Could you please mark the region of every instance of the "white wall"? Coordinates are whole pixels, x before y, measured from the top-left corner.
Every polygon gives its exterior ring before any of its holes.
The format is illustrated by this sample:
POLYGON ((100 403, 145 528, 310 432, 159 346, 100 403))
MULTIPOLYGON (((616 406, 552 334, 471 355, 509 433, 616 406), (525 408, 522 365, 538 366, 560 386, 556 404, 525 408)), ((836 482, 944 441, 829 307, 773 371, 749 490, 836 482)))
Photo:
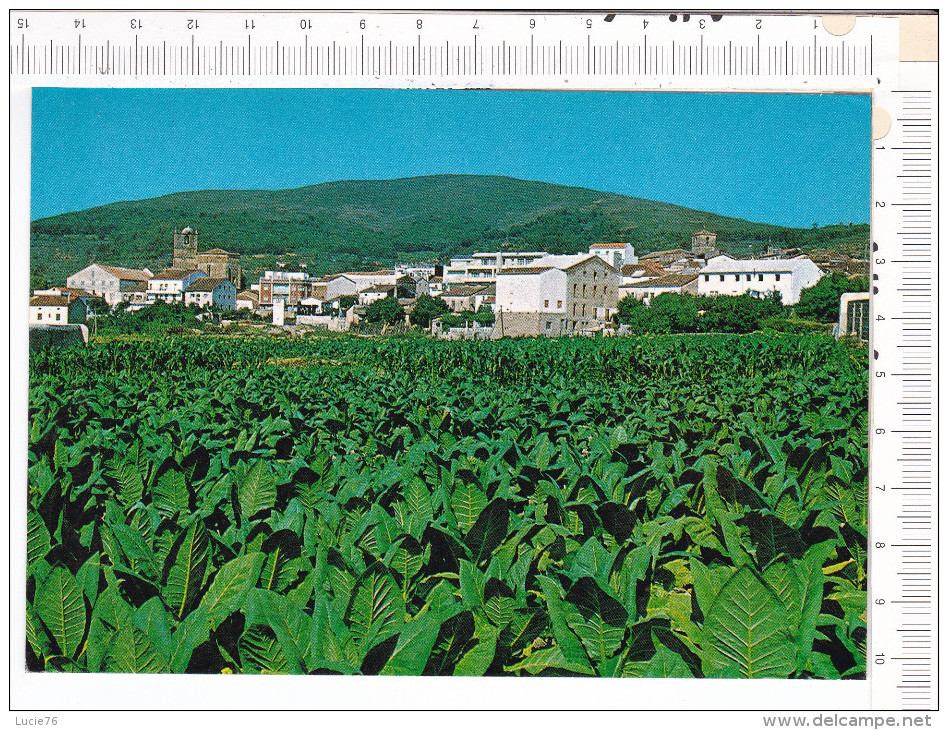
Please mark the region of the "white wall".
POLYGON ((97 264, 92 264, 68 277, 65 284, 69 287, 83 289, 104 298, 109 305, 113 306, 121 301, 120 280, 115 276, 109 273, 97 264))
POLYGON ((793 272, 700 273, 698 283, 698 293, 711 296, 720 295, 741 295, 748 292, 760 293, 779 292, 784 306, 798 303, 802 289, 813 285, 821 278, 818 268, 815 272, 802 268, 793 272))
POLYGON ((566 272, 559 269, 549 269, 539 274, 504 274, 498 277, 496 287, 496 310, 512 312, 537 312, 564 313, 566 309, 566 272))

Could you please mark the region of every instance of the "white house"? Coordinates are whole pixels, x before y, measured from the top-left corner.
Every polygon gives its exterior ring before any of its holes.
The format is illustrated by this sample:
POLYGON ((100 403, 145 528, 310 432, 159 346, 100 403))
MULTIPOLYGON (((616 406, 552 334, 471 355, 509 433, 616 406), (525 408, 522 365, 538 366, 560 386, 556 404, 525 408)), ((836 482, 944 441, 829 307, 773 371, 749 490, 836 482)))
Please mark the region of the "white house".
POLYGON ((801 291, 817 283, 824 273, 809 259, 805 257, 789 259, 754 259, 738 260, 723 255, 712 258, 704 268, 700 270, 698 278, 698 293, 702 295, 741 295, 747 293, 762 298, 774 292, 779 292, 783 305, 793 305, 799 301, 801 291))
POLYGON ((377 285, 364 289, 358 293, 358 303, 361 305, 368 305, 379 300, 395 296, 397 287, 393 285, 377 285))
POLYGON ((604 329, 615 312, 618 300, 619 276, 617 270, 598 255, 580 254, 569 256, 547 256, 526 267, 516 267, 500 271, 497 280, 495 315, 495 334, 499 336, 579 334, 604 329))
POLYGON ((491 297, 495 296, 496 288, 494 284, 484 285, 459 285, 453 286, 443 292, 440 297, 448 306, 452 312, 476 311, 491 297))
POLYGON ((648 304, 656 297, 665 293, 675 293, 680 294, 684 293, 697 294, 698 290, 697 274, 668 274, 664 276, 638 281, 627 285, 623 284, 620 288, 620 300, 626 296, 631 296, 648 304))
POLYGON ((599 256, 614 268, 619 269, 625 264, 634 264, 638 263, 638 258, 635 254, 634 248, 631 244, 625 243, 596 243, 589 246, 589 254, 591 254, 599 256))
POLYGON ((85 290, 103 298, 109 306, 114 306, 123 301, 130 301, 136 293, 140 294, 146 291, 147 283, 152 278, 152 272, 147 269, 129 269, 120 267, 92 264, 68 277, 66 283, 69 288, 85 290))
POLYGON ((185 290, 197 279, 207 277, 205 272, 198 270, 169 269, 155 275, 147 284, 147 297, 150 302, 163 301, 167 303, 178 302, 183 302, 185 290))
POLYGON ((64 295, 59 296, 41 295, 32 297, 29 302, 29 324, 54 325, 80 324, 86 322, 86 306, 79 298, 71 298, 64 295))
POLYGON ((235 300, 235 309, 247 309, 253 312, 258 308, 259 304, 258 294, 256 294, 251 290, 245 290, 236 295, 235 300))
POLYGON ((428 289, 428 294, 433 297, 439 296, 444 292, 445 288, 443 277, 439 276, 432 276, 427 279, 428 289))
POLYGON ((353 296, 358 294, 359 288, 357 282, 344 273, 324 278, 326 289, 325 299, 329 300, 337 298, 341 296, 353 296))
POLYGON ((237 293, 233 282, 225 278, 212 278, 207 276, 196 278, 186 289, 184 295, 184 303, 189 306, 205 307, 212 306, 228 311, 237 308, 237 293))

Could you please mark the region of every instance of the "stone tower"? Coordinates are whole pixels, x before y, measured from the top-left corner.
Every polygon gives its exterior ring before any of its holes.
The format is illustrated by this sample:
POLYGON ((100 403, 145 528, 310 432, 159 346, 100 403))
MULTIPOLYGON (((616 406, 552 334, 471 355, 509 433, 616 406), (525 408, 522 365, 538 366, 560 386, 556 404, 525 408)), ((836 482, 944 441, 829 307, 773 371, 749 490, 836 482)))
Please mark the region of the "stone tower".
POLYGON ((179 232, 175 229, 174 233, 173 248, 173 257, 172 268, 176 269, 191 270, 198 269, 197 234, 191 227, 186 227, 179 232))
POLYGON ((715 234, 703 229, 693 235, 691 248, 694 255, 701 257, 705 257, 717 251, 716 238, 715 234))

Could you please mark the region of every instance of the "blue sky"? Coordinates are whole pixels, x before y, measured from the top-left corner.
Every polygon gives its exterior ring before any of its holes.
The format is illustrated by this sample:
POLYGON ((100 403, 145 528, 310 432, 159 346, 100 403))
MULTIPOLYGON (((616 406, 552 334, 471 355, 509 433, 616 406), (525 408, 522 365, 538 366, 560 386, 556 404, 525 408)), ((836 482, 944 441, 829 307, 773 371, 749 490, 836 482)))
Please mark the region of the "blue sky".
POLYGON ((504 175, 637 196, 761 222, 798 226, 869 221, 870 97, 841 95, 397 90, 217 89, 171 90, 93 89, 35 89, 33 95, 31 215, 33 219, 122 200, 137 200, 190 189, 284 189, 343 179, 386 179, 439 173, 504 175))

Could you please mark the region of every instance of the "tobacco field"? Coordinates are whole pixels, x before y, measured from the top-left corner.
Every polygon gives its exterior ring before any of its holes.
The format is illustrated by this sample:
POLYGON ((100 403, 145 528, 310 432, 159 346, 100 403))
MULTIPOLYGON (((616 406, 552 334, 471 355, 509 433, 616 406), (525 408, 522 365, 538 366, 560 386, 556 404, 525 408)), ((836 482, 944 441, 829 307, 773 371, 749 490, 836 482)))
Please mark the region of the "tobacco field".
POLYGON ((116 343, 31 356, 27 542, 26 665, 33 671, 668 677, 863 678, 866 662, 867 351, 820 336, 770 334, 472 342, 348 338, 278 339, 172 338, 152 343, 116 343))

